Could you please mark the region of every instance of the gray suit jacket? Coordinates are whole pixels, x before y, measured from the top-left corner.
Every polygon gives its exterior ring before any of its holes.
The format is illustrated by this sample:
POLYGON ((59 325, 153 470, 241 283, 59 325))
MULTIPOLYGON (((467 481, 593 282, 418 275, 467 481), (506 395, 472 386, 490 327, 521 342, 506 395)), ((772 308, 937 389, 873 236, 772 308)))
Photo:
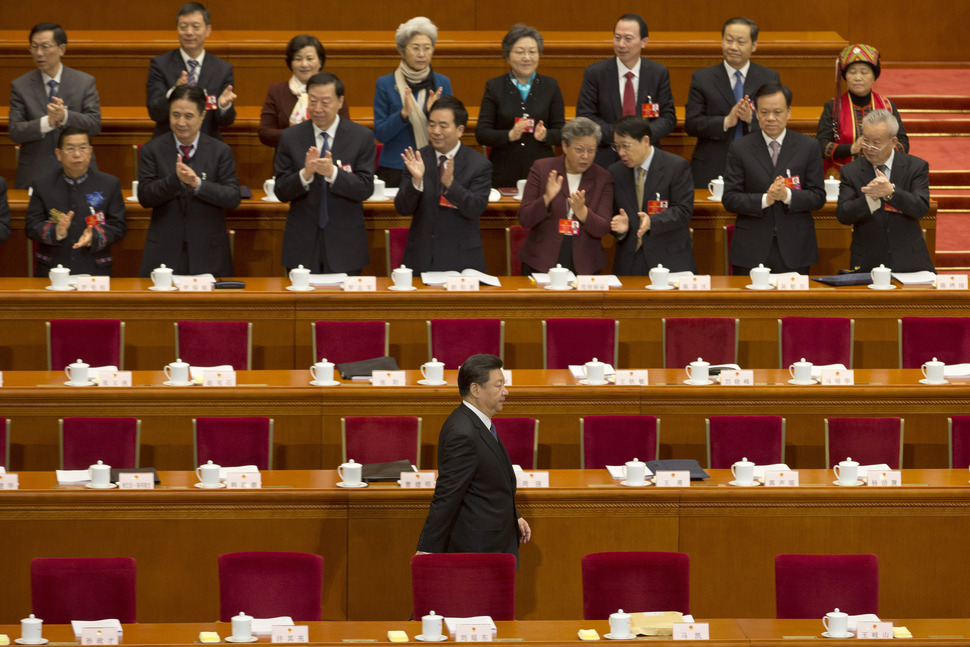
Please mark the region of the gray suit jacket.
MULTIPOLYGON (((9 137, 16 144, 21 144, 15 188, 28 189, 33 180, 46 175, 60 167, 54 153, 58 136, 57 128, 45 134, 41 133, 40 121, 47 114, 48 94, 49 89, 44 85, 42 73, 35 69, 15 79, 11 84, 9 123, 9 137)), ((93 138, 101 131, 101 115, 99 99, 94 76, 64 66, 58 93, 68 110, 67 125, 86 129, 93 138)), ((96 169, 96 164, 92 158, 91 168, 96 169)))

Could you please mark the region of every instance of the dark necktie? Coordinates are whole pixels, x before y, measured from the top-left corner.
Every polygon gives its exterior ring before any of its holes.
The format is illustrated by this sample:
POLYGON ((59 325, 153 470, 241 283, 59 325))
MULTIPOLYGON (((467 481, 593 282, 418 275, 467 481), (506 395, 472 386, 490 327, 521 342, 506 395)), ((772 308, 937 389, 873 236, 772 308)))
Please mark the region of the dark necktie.
MULTIPOLYGON (((329 220, 328 211, 328 183, 325 178, 321 177, 321 187, 320 204, 318 216, 318 224, 319 228, 324 229, 327 225, 329 220)), ((330 151, 328 133, 325 131, 321 133, 322 139, 322 144, 320 150, 320 156, 325 158, 326 152, 330 151)))
POLYGON ((445 188, 441 182, 441 178, 444 174, 446 162, 449 158, 445 155, 440 155, 438 158, 438 166, 439 180, 439 184, 441 188, 441 192, 443 195, 445 188))
POLYGON ((495 423, 490 423, 490 431, 493 437, 497 441, 498 441, 497 432, 497 430, 494 424, 495 423))
POLYGON ((877 167, 880 172, 887 177, 887 180, 889 177, 889 167, 885 164, 881 164, 877 167))
POLYGON ((626 82, 624 88, 622 114, 622 116, 636 116, 636 92, 634 88, 632 80, 635 74, 631 71, 629 71, 625 74, 626 82))
POLYGON ((182 157, 182 161, 187 164, 191 162, 192 160, 191 154, 192 150, 192 145, 178 145, 181 151, 182 157))
POLYGON ((780 145, 776 140, 772 140, 769 144, 772 164, 773 167, 777 165, 778 157, 779 157, 780 145))
MULTIPOLYGON (((637 206, 638 211, 643 210, 643 206, 645 171, 642 166, 636 168, 636 184, 637 206)), ((631 229, 639 229, 639 218, 634 219, 630 217, 630 221, 629 225, 631 229)), ((637 252, 641 249, 643 242, 642 237, 637 239, 636 250, 637 252)))
POLYGON ((53 101, 53 99, 57 97, 57 88, 58 84, 56 80, 51 79, 47 84, 50 88, 49 95, 49 103, 53 101))
MULTIPOLYGON (((735 75, 736 81, 733 87, 735 103, 736 103, 743 99, 744 95, 743 84, 743 79, 740 70, 736 70, 735 75)), ((743 134, 743 122, 739 119, 735 131, 734 138, 740 138, 743 134)))
POLYGON ((193 59, 188 59, 188 66, 189 68, 187 78, 187 84, 190 86, 197 86, 198 77, 197 70, 199 66, 199 62, 193 59))

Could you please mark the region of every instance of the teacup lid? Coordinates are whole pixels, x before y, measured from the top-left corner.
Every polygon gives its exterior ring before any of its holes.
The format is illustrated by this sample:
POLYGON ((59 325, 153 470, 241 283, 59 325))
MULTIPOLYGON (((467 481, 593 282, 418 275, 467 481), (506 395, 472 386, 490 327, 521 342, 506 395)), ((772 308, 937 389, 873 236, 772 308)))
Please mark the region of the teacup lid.
POLYGON ((57 267, 53 268, 49 271, 59 273, 69 273, 69 268, 65 268, 61 265, 63 264, 58 264, 57 267))
POLYGON ((204 464, 200 467, 205 467, 220 468, 221 466, 217 464, 213 463, 214 462, 210 459, 204 464))
POLYGON ((180 366, 178 367, 184 366, 188 366, 188 363, 184 362, 179 358, 178 357, 176 361, 169 364, 171 366, 180 366))
POLYGON ((622 609, 618 609, 618 611, 614 613, 611 614, 611 618, 618 618, 629 617, 629 614, 625 613, 622 609))
POLYGON ((406 265, 402 263, 398 269, 403 270, 408 270, 407 266, 406 265))
POLYGON ((238 615, 234 617, 234 619, 247 620, 252 620, 253 618, 242 611, 240 611, 238 615))
POLYGON ((737 465, 741 465, 745 466, 750 465, 754 465, 755 463, 750 461, 745 457, 743 457, 742 460, 738 461, 733 464, 737 465))
POLYGON ((439 362, 436 358, 437 357, 433 357, 431 361, 425 363, 428 365, 437 365, 442 364, 443 366, 443 362, 439 362))
POLYGON ((87 366, 87 365, 82 359, 78 358, 75 362, 70 365, 72 366, 87 366))
POLYGON ((98 460, 96 463, 90 466, 91 468, 100 467, 110 467, 105 465, 102 460, 98 460))
POLYGON ((430 610, 428 614, 422 617, 422 619, 434 619, 440 617, 435 614, 434 610, 430 610))
POLYGON ((835 608, 834 611, 827 613, 826 615, 830 617, 836 617, 847 616, 847 614, 843 612, 840 612, 839 608, 835 608))
POLYGON ((653 269, 667 269, 660 263, 658 263, 658 265, 653 269))
POLYGON ((603 363, 599 361, 595 356, 591 361, 586 362, 586 366, 592 365, 596 366, 597 365, 602 365, 603 363))
POLYGON ((629 461, 625 463, 625 465, 630 466, 635 466, 644 465, 646 464, 642 462, 637 458, 636 457, 631 461, 629 461))
POLYGON ((691 364, 707 364, 709 363, 705 361, 700 357, 699 356, 695 362, 691 362, 691 364))
POLYGON ((562 267, 561 264, 557 263, 556 267, 552 268, 550 268, 549 273, 567 273, 568 271, 567 269, 562 267))
POLYGON ((333 365, 333 363, 328 361, 327 358, 323 358, 316 364, 325 365, 333 365))
POLYGON ((307 271, 302 264, 299 264, 297 268, 295 268, 296 270, 301 271, 307 271))
POLYGON ((170 269, 163 263, 161 263, 157 269, 163 269, 161 270, 170 269))
POLYGON ((857 462, 852 460, 851 457, 847 457, 846 460, 840 462, 840 465, 851 466, 857 466, 860 464, 857 462))
POLYGON ((804 357, 797 361, 793 363, 796 365, 812 365, 812 363, 808 361, 804 357))
POLYGON ((353 459, 349 459, 346 463, 341 464, 340 467, 345 467, 353 465, 358 465, 353 459))
POLYGON ((28 617, 21 620, 21 622, 35 623, 39 623, 43 622, 42 619, 36 618, 34 614, 32 612, 28 617))

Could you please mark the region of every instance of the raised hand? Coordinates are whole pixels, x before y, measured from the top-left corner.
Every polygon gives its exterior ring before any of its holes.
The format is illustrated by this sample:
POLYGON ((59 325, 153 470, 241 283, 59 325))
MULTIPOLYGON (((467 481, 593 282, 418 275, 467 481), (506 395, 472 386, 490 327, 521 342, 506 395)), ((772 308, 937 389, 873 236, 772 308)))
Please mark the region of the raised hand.
POLYGON ((547 130, 542 119, 536 125, 533 135, 536 140, 542 142, 546 141, 547 130))
POLYGON ((180 181, 192 187, 198 187, 201 183, 201 181, 193 169, 183 162, 182 156, 177 154, 176 173, 180 181))
POLYGON ((224 110, 229 108, 238 96, 233 91, 233 85, 228 85, 218 98, 218 104, 219 108, 224 110))
POLYGON ((57 240, 61 240, 65 238, 74 215, 73 209, 66 214, 58 214, 57 218, 56 231, 55 231, 57 240))
POLYGON ((405 166, 411 175, 413 184, 416 189, 423 180, 425 172, 425 166, 424 161, 420 154, 416 153, 412 147, 408 147, 401 156, 405 166))
POLYGON ((176 86, 185 85, 188 81, 188 71, 183 70, 178 78, 175 83, 176 86))
POLYGON ((620 208, 619 214, 613 216, 610 223, 611 231, 617 234, 625 234, 629 229, 629 218, 624 209, 620 208))
POLYGON ((446 189, 450 188, 454 179, 454 167, 455 159, 447 159, 444 163, 441 178, 441 183, 446 189))
POLYGON ((579 190, 569 195, 568 201, 573 212, 577 219, 581 222, 585 222, 586 218, 588 214, 588 210, 585 201, 585 190, 579 190))
POLYGON ((564 179, 564 177, 560 176, 557 171, 553 170, 548 175, 543 198, 547 207, 551 202, 561 191, 564 179))
POLYGON ((432 93, 428 93, 426 104, 426 110, 429 111, 431 110, 431 106, 439 99, 443 91, 443 87, 439 87, 436 92, 432 93))

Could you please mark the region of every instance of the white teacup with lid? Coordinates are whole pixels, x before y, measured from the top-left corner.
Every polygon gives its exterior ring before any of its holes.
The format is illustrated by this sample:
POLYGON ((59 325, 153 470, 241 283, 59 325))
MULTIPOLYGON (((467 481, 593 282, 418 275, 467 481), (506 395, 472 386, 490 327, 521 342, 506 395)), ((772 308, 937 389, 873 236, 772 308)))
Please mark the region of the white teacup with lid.
POLYGON ((49 270, 48 276, 51 282, 51 288, 55 290, 66 290, 70 289, 69 283, 70 269, 58 264, 56 267, 49 270))
POLYGON ((310 369, 311 375, 314 381, 317 385, 332 385, 334 381, 335 369, 335 363, 329 362, 326 358, 322 358, 320 362, 316 362, 310 369))
POLYGON ((231 618, 232 642, 250 642, 255 641, 252 632, 252 627, 253 617, 241 611, 238 615, 231 618))
POLYGON ((924 363, 921 368, 921 371, 924 376, 924 382, 927 384, 942 384, 946 383, 944 376, 945 363, 934 358, 924 363))
POLYGON ((851 457, 847 457, 847 459, 834 466, 833 470, 838 480, 839 484, 844 485, 855 485, 857 482, 859 463, 851 459, 851 457))
POLYGON ((813 367, 812 362, 808 362, 805 358, 801 358, 801 360, 792 363, 789 367, 789 371, 793 381, 799 384, 807 384, 812 382, 811 372, 813 367))
POLYGON ((88 374, 90 366, 79 358, 76 362, 72 363, 65 367, 65 374, 68 378, 69 384, 77 386, 89 384, 89 379, 88 374))
POLYGON ((344 485, 348 487, 358 487, 362 482, 362 465, 357 463, 352 458, 348 462, 341 464, 338 468, 338 473, 341 478, 344 485))
POLYGON ((885 289, 890 287, 892 270, 880 263, 880 266, 872 269, 871 271, 872 287, 879 289, 885 289))
POLYGON ((605 373, 606 364, 594 357, 591 361, 585 363, 586 380, 587 384, 596 385, 606 384, 605 373))
POLYGON ((718 178, 711 180, 708 185, 708 189, 712 197, 716 200, 721 200, 723 195, 724 187, 724 183, 723 176, 718 176, 718 178))
POLYGON ((685 368, 689 381, 694 384, 706 384, 709 380, 708 375, 710 364, 699 357, 697 360, 692 362, 687 366, 685 368))
POLYGON ((439 641, 442 637, 442 621, 443 617, 435 614, 432 609, 427 615, 422 616, 422 632, 421 639, 425 641, 439 641))
POLYGON ((617 612, 610 614, 609 618, 610 632, 610 637, 614 639, 626 639, 631 637, 631 615, 623 612, 620 608, 617 612))
POLYGON ((190 365, 179 358, 174 362, 170 363, 164 367, 163 371, 170 385, 183 386, 191 384, 190 375, 190 365))
POLYGON ((217 488, 220 484, 220 473, 221 465, 214 464, 212 460, 208 460, 205 464, 199 465, 196 470, 196 473, 202 488, 217 488))
POLYGON ((266 196, 270 201, 279 201, 275 194, 275 184, 276 180, 275 176, 263 182, 263 189, 266 196))
POLYGON ((34 614, 30 614, 29 616, 21 620, 21 638, 15 642, 22 644, 43 644, 45 641, 42 636, 42 630, 43 620, 34 616, 34 614))
POLYGON ((425 382, 432 385, 438 384, 439 385, 444 383, 444 363, 438 361, 435 357, 432 360, 421 365, 420 370, 425 382))
POLYGON ((111 466, 105 464, 99 459, 97 463, 89 466, 90 482, 90 487, 95 488, 108 488, 111 486, 110 479, 110 474, 111 466))
POLYGON ((413 274, 413 270, 402 264, 399 268, 394 269, 392 272, 392 279, 395 289, 410 289, 412 286, 413 274))
POLYGON ((835 610, 826 614, 823 618, 823 624, 829 637, 835 638, 846 637, 851 635, 848 630, 848 615, 837 608, 835 610))
POLYGON ((550 268, 548 272, 550 284, 549 285, 551 289, 562 290, 568 289, 568 283, 569 269, 561 267, 561 264, 557 264, 555 268, 550 268))
POLYGON ((633 460, 625 463, 626 471, 626 479, 622 484, 633 487, 645 485, 645 476, 646 464, 635 457, 633 460))
POLYGON ((666 286, 667 288, 669 276, 669 269, 664 267, 662 264, 658 264, 657 266, 649 270, 649 276, 652 286, 661 288, 666 286))
POLYGON ((771 269, 759 263, 758 267, 752 268, 749 273, 752 286, 757 289, 766 289, 770 287, 770 279, 771 269))
POLYGON ((750 461, 745 457, 741 460, 732 464, 731 471, 737 485, 749 485, 755 482, 754 475, 754 471, 755 463, 750 461))
POLYGON ((164 264, 160 264, 160 266, 151 271, 150 276, 153 283, 153 287, 157 290, 168 290, 172 289, 173 281, 173 270, 164 264))
POLYGON ((840 184, 840 180, 832 178, 826 178, 824 181, 825 192, 827 201, 833 202, 838 200, 840 184))
POLYGON ((311 272, 301 264, 296 268, 291 269, 288 275, 293 290, 307 290, 311 287, 309 286, 311 272))

